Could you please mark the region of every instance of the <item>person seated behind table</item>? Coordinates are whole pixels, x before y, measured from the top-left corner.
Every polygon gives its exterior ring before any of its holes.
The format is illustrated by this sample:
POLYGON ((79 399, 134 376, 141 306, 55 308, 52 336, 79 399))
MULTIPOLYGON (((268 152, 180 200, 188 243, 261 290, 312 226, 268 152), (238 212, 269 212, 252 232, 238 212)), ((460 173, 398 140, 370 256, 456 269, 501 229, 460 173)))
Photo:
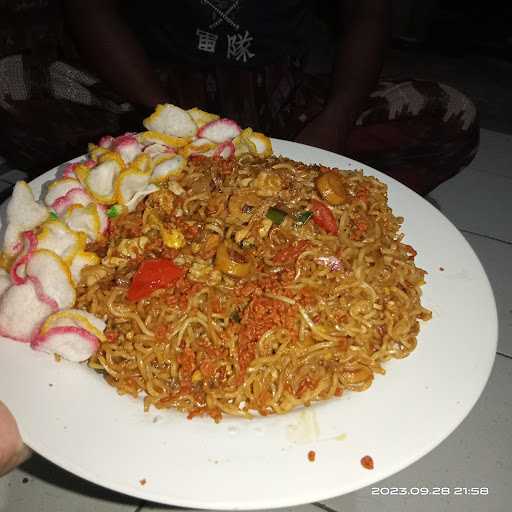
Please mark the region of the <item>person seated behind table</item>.
POLYGON ((38 129, 22 127, 22 105, 15 105, 11 114, 18 123, 13 124, 33 142, 31 152, 39 155, 40 166, 52 157, 55 163, 84 152, 87 141, 99 139, 102 133, 141 129, 142 109, 153 109, 156 104, 170 102, 185 108, 195 106, 230 118, 274 137, 297 141, 347 155, 392 176, 421 194, 426 194, 467 165, 477 152, 479 128, 476 108, 467 97, 447 85, 419 80, 378 80, 390 31, 390 2, 385 0, 339 0, 331 2, 316 2, 305 0, 245 0, 198 0, 186 2, 153 1, 143 4, 113 0, 63 0, 67 28, 75 43, 80 59, 64 62, 58 59, 50 64, 49 80, 54 97, 45 105, 37 104, 42 115, 52 109, 54 130, 46 129, 40 120, 38 129), (52 149, 36 151, 38 141, 52 149), (83 71, 84 64, 100 81, 83 71))
MULTIPOLYGON (((0 153, 33 176, 83 152, 87 143, 108 132, 113 133, 140 129, 141 107, 152 109, 157 103, 172 102, 186 108, 196 106, 237 120, 241 124, 280 138, 294 140, 351 156, 390 175, 424 195, 468 165, 477 152, 479 128, 476 108, 467 97, 447 85, 419 80, 378 80, 389 33, 390 2, 383 0, 339 0, 335 2, 251 0, 201 0, 186 2, 122 2, 115 0, 64 0, 66 19, 83 61, 72 52, 63 35, 57 2, 23 3, 7 0, 0 5, 1 32, 6 42, 0 54, 0 120, 4 133, 0 140, 0 153), (102 80, 82 69, 85 65, 102 80)), ((31 451, 23 444, 14 419, 4 404, 0 402, 0 477, 28 457, 31 451)))

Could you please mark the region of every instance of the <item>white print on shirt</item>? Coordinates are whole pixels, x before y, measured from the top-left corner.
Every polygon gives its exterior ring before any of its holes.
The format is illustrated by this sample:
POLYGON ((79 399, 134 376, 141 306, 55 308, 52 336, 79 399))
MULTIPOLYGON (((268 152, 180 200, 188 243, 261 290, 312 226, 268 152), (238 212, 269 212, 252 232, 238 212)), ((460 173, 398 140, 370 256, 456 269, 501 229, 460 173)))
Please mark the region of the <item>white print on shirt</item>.
POLYGON ((255 54, 250 51, 250 47, 253 40, 248 31, 246 30, 244 34, 238 33, 227 37, 228 40, 227 55, 228 60, 233 58, 238 61, 243 60, 243 62, 247 62, 248 59, 253 58, 255 54))
POLYGON ((232 14, 236 14, 236 11, 239 7, 240 1, 238 0, 233 1, 230 6, 230 1, 222 1, 217 0, 214 2, 207 0, 203 0, 203 3, 209 6, 212 10, 213 22, 210 24, 209 29, 213 29, 219 26, 224 22, 229 25, 236 30, 239 30, 239 26, 236 22, 232 15, 232 14))
POLYGON ((198 37, 198 45, 197 47, 199 50, 211 53, 215 53, 216 46, 218 35, 208 32, 203 30, 197 29, 196 34, 198 37))

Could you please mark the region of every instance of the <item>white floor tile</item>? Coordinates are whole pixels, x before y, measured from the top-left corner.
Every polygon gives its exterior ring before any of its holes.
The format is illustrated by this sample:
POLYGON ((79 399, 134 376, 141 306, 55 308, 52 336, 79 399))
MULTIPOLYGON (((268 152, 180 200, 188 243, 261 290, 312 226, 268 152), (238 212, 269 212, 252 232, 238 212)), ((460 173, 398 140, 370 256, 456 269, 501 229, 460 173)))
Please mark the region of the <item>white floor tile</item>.
MULTIPOLYGON (((432 452, 407 469, 375 485, 384 492, 403 488, 410 492, 414 488, 448 488, 450 496, 394 496, 372 495, 372 488, 367 488, 351 494, 323 502, 327 506, 338 511, 363 512, 436 512, 440 511, 457 512, 503 512, 510 509, 512 498, 512 405, 509 392, 512 387, 512 360, 498 355, 491 378, 482 396, 470 414, 454 433, 432 452), (472 496, 454 495, 458 488, 475 488, 488 490, 488 495, 472 496)), ((428 421, 427 417, 418 421, 428 421)))
POLYGON ((474 160, 471 164, 471 167, 476 170, 483 171, 512 178, 512 135, 483 129, 480 132, 480 145, 479 150, 474 160))
POLYGON ((498 351, 506 354, 512 357, 512 273, 511 269, 512 255, 512 245, 467 233, 463 233, 466 238, 473 248, 483 265, 490 281, 494 292, 498 312, 499 330, 499 334, 498 351))
POLYGON ((34 457, 20 468, 0 479, 0 512, 131 512, 135 512, 140 501, 111 492, 80 479, 61 469, 38 456, 34 457))
POLYGON ((439 204, 442 211, 458 228, 512 242, 512 179, 498 175, 476 170, 471 166, 452 179, 441 185, 430 194, 439 204))

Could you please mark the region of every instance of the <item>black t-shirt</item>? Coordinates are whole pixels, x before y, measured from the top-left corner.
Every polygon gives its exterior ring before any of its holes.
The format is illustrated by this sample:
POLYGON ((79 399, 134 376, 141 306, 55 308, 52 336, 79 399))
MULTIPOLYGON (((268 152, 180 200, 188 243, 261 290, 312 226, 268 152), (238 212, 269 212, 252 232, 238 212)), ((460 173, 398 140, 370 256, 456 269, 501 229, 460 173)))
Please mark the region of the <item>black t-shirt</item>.
POLYGON ((253 67, 280 61, 287 57, 303 57, 319 39, 325 39, 325 34, 319 33, 318 22, 315 16, 315 2, 306 0, 156 0, 145 2, 143 6, 138 2, 123 3, 123 9, 128 22, 152 59, 167 60, 174 58, 191 62, 253 67))

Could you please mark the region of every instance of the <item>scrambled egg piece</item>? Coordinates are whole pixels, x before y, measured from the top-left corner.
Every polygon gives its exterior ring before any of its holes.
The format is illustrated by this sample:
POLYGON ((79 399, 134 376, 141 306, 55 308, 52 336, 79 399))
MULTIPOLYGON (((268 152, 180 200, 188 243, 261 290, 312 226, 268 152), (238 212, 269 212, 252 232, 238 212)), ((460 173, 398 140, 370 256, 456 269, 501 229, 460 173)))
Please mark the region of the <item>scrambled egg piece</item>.
POLYGON ((179 249, 183 247, 186 243, 185 238, 182 232, 177 229, 168 230, 162 227, 160 231, 161 231, 161 235, 164 243, 167 247, 175 249, 179 249))

